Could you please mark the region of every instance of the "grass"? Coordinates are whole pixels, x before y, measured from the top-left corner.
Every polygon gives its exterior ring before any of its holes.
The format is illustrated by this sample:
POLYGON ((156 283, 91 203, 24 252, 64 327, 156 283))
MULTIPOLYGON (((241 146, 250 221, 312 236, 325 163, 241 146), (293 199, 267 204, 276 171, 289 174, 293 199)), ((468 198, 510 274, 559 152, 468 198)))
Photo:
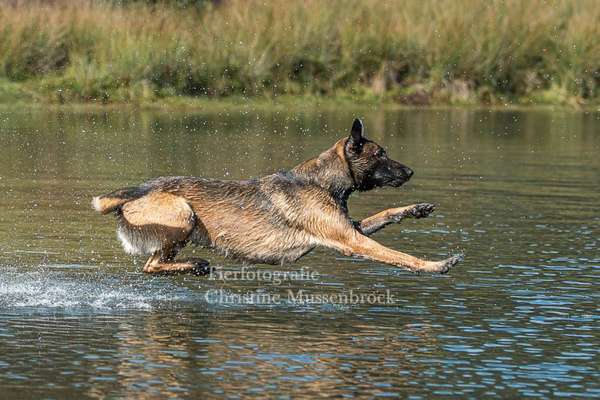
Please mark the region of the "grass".
POLYGON ((0 2, 0 101, 24 100, 55 103, 81 102, 150 104, 186 102, 177 98, 259 98, 269 100, 291 96, 421 104, 557 104, 584 105, 600 103, 600 2, 593 0, 510 0, 498 1, 453 0, 385 1, 375 0, 283 1, 231 0, 198 8, 185 9, 147 3, 86 1, 0 2))

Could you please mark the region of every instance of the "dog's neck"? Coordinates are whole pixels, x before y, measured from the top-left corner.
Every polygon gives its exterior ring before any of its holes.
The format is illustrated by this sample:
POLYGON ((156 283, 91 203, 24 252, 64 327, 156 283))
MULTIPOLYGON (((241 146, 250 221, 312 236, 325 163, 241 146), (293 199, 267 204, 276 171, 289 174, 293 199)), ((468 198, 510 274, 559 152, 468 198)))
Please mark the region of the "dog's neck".
POLYGON ((318 157, 305 161, 290 171, 298 177, 323 188, 328 191, 335 200, 345 209, 347 209, 347 201, 352 192, 355 190, 355 184, 349 169, 344 152, 344 146, 347 139, 341 139, 331 148, 322 153, 318 157))

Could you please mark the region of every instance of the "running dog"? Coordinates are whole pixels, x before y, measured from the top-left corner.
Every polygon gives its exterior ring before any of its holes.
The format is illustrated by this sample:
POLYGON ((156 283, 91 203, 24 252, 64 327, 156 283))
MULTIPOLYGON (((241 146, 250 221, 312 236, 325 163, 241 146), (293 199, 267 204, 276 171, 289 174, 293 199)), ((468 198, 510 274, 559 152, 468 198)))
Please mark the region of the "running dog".
POLYGON ((355 256, 404 268, 413 272, 445 273, 463 258, 459 254, 441 261, 426 261, 386 247, 368 237, 390 223, 397 223, 406 218, 425 218, 435 209, 432 204, 425 203, 388 209, 360 221, 353 221, 348 215, 347 200, 354 191, 365 191, 384 186, 399 187, 411 178, 413 171, 405 165, 391 159, 383 148, 365 137, 363 123, 356 118, 348 136, 341 139, 317 157, 304 162, 287 172, 280 172, 260 178, 240 181, 229 181, 191 177, 160 177, 136 187, 125 188, 93 198, 93 207, 102 214, 115 212, 118 226, 117 233, 127 253, 150 256, 143 269, 145 273, 168 273, 197 272, 205 268, 208 262, 200 259, 174 260, 177 253, 188 243, 215 249, 227 256, 253 263, 279 264, 297 260, 318 246, 332 248, 348 256, 355 256))

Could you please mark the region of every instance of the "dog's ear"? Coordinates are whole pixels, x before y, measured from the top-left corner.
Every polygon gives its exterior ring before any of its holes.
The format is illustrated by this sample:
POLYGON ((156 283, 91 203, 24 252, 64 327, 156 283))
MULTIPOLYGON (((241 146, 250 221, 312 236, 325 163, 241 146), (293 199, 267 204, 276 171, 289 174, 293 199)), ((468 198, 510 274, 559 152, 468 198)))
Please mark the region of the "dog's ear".
POLYGON ((350 134, 347 144, 352 148, 357 149, 361 146, 364 139, 364 127, 362 122, 360 119, 356 118, 353 123, 350 134))

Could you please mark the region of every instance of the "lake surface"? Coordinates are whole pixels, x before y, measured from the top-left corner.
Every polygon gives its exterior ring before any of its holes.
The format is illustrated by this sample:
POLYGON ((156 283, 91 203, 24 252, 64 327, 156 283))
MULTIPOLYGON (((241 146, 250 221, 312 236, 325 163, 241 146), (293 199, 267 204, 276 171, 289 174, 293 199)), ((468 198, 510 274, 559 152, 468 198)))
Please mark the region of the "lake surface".
POLYGON ((57 111, 0 109, 0 386, 3 398, 121 398, 372 397, 431 398, 435 396, 517 398, 600 397, 600 113, 549 111, 430 110, 258 111, 247 109, 226 112, 96 111, 57 111), (415 275, 387 265, 352 259, 327 250, 315 251, 295 264, 244 266, 201 249, 187 248, 182 254, 207 257, 218 270, 245 276, 237 280, 189 276, 147 276, 140 271, 145 259, 126 256, 116 238, 114 217, 97 215, 90 207, 91 196, 162 175, 193 175, 233 179, 259 176, 295 165, 327 148, 347 132, 355 115, 363 115, 369 137, 386 147, 390 156, 415 169, 415 176, 406 186, 353 195, 349 204, 352 217, 361 218, 390 207, 428 201, 438 205, 432 217, 390 226, 372 237, 386 245, 419 257, 438 259, 463 251, 466 259, 445 276, 415 275), (302 302, 291 295, 299 292, 335 297, 350 293, 392 295, 394 302, 302 302), (281 281, 267 278, 284 272, 297 274, 281 281))

